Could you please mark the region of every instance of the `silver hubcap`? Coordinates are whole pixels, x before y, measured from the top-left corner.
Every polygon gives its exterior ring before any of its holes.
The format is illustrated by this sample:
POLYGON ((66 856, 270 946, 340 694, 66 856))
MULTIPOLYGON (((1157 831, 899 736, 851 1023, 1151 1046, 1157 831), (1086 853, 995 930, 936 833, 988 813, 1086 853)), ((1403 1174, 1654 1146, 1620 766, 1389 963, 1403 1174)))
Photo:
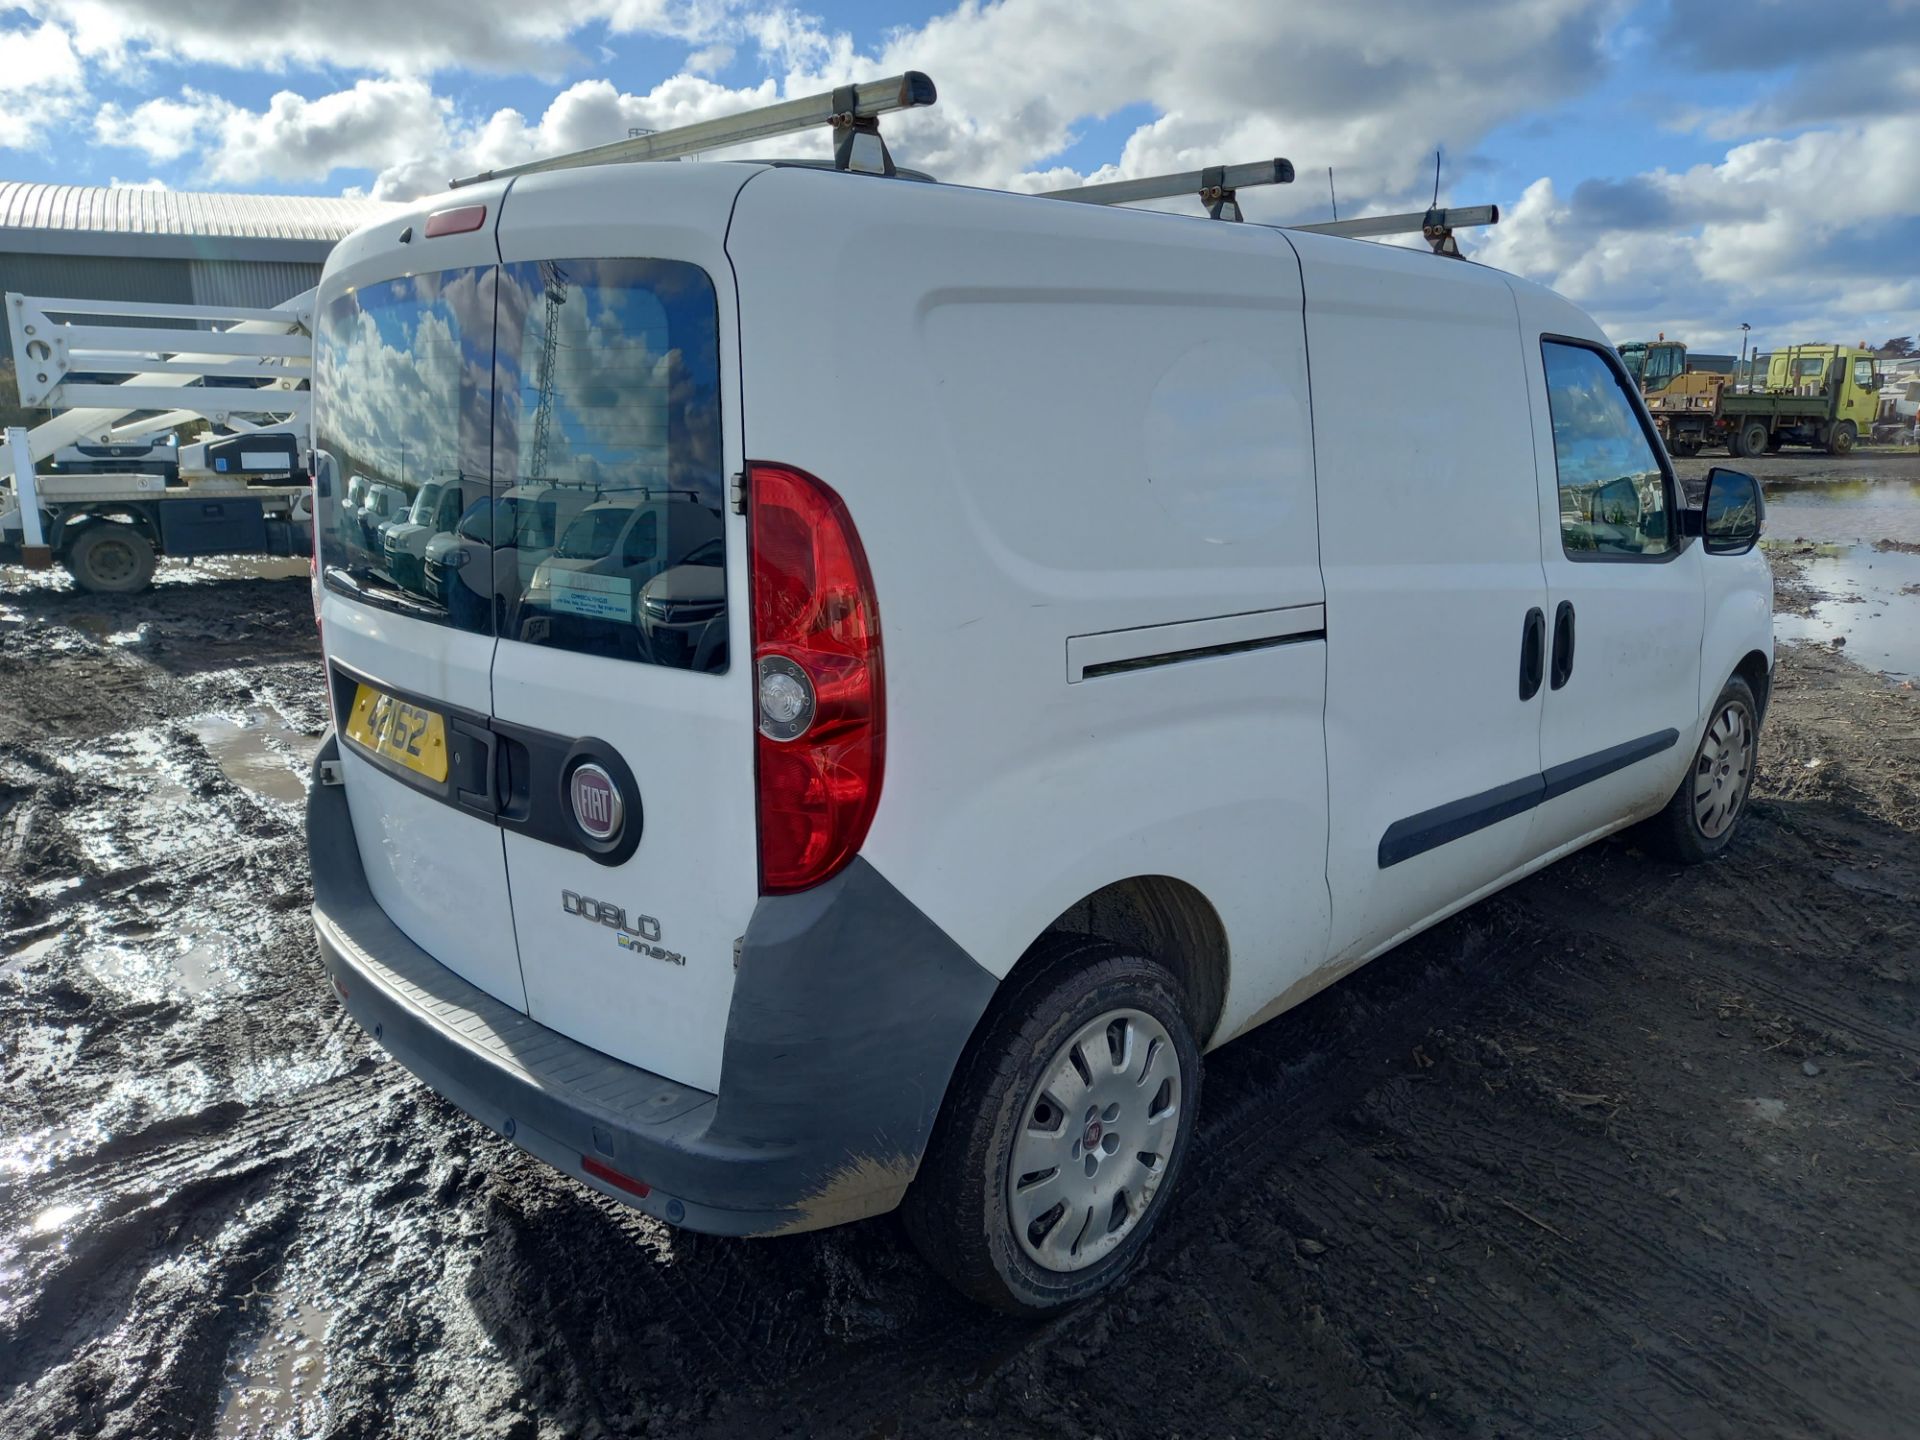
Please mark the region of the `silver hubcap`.
POLYGON ((1703 836, 1716 839, 1730 828, 1741 809, 1749 787, 1753 764, 1753 732, 1745 706, 1729 703, 1709 726, 1697 759, 1694 774, 1693 806, 1696 822, 1703 836))
POLYGON ((1179 1128, 1181 1075, 1176 1050, 1166 1029, 1148 1013, 1121 1008, 1092 1019, 1055 1053, 1028 1099, 1012 1149, 1007 1180, 1007 1199, 1013 1231, 1025 1254, 1049 1271, 1068 1272, 1089 1267, 1121 1243, 1143 1218, 1167 1170, 1179 1128))

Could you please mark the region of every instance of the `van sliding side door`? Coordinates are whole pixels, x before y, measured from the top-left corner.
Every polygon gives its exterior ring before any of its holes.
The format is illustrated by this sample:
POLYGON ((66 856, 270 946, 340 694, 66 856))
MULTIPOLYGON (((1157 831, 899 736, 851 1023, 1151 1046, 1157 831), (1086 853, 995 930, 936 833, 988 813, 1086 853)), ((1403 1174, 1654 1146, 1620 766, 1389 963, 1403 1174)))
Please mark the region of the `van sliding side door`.
POLYGON ((1546 601, 1533 444, 1511 292, 1494 273, 1388 247, 1292 235, 1304 270, 1328 641, 1326 724, 1331 828, 1328 868, 1335 964, 1363 958, 1462 902, 1523 864, 1539 769, 1540 671, 1546 601), (1394 379, 1389 389, 1377 383, 1384 357, 1394 379))

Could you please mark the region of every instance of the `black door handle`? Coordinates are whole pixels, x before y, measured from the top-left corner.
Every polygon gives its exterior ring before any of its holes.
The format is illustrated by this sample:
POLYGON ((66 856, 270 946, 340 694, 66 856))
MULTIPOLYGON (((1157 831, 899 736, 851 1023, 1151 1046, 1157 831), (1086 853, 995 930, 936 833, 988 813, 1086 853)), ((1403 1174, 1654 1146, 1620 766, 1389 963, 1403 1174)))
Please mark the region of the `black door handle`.
POLYGON ((1575 615, 1571 602, 1563 600, 1556 607, 1552 665, 1550 685, 1556 691, 1566 684, 1572 672, 1575 652, 1575 615))
POLYGON ((1545 621, 1543 611, 1537 607, 1528 610, 1524 621, 1519 680, 1519 697, 1522 702, 1530 700, 1540 690, 1545 666, 1545 621))

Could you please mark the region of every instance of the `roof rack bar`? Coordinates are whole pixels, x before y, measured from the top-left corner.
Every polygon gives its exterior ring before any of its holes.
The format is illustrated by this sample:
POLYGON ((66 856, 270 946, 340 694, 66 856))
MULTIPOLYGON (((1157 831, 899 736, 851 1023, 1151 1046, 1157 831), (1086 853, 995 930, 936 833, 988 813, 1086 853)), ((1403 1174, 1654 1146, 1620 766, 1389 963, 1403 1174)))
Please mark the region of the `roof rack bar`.
POLYGON ((1111 205, 1198 195, 1217 219, 1225 208, 1231 206, 1235 220, 1239 218, 1233 192, 1240 188, 1293 182, 1295 170, 1289 160, 1278 158, 1157 176, 1038 192, 1045 197, 1078 202, 1111 205))
POLYGON ((746 143, 822 126, 872 134, 871 122, 884 113, 934 104, 938 95, 932 79, 922 72, 910 71, 885 79, 858 84, 749 111, 481 173, 449 182, 454 188, 517 175, 600 164, 674 159, 703 151, 746 143))
POLYGON ((1435 208, 1419 212, 1407 212, 1322 223, 1289 225, 1288 229, 1353 238, 1369 238, 1391 235, 1417 233, 1433 228, 1451 229, 1496 224, 1500 218, 1498 205, 1468 207, 1435 208))

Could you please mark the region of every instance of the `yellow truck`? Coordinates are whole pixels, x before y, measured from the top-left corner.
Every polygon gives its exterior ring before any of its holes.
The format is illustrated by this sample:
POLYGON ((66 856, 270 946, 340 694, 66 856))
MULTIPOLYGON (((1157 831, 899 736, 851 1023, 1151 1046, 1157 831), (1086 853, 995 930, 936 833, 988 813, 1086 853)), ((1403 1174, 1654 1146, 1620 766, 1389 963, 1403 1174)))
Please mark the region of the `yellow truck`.
POLYGON ((1689 456, 1708 446, 1724 445, 1735 458, 1775 452, 1787 443, 1822 448, 1834 455, 1849 454, 1863 433, 1871 434, 1880 406, 1873 353, 1868 348, 1806 343, 1775 351, 1769 359, 1764 386, 1741 388, 1716 375, 1684 375, 1646 400, 1671 454, 1689 456))

